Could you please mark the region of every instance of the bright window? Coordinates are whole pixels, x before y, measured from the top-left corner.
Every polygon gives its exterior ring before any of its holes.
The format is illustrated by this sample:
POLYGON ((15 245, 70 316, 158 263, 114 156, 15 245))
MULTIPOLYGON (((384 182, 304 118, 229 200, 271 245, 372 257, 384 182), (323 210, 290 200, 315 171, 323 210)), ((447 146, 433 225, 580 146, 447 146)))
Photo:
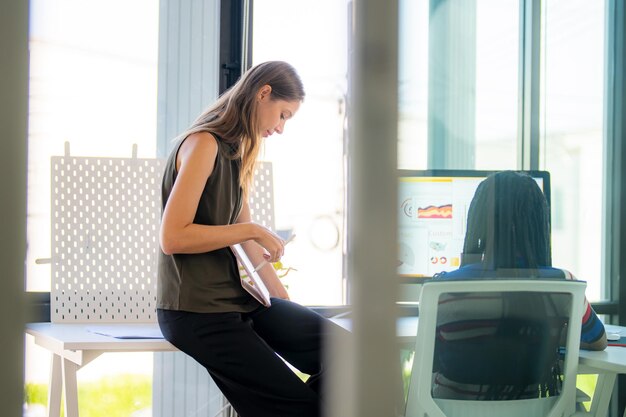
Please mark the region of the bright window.
POLYGON ((580 279, 587 281, 587 297, 592 300, 602 299, 601 288, 603 196, 603 134, 605 47, 604 49, 605 15, 605 2, 591 2, 583 0, 559 1, 549 0, 544 3, 543 53, 541 105, 542 129, 542 165, 551 172, 552 184, 552 232, 553 264, 569 270, 580 279))
POLYGON ((441 1, 437 2, 404 0, 400 2, 400 29, 399 33, 400 85, 398 167, 404 169, 446 168, 451 169, 516 169, 516 145, 518 106, 519 18, 518 0, 482 0, 478 2, 441 1))
POLYGON ((301 76, 307 96, 295 118, 287 123, 284 134, 272 136, 266 140, 264 159, 273 161, 276 221, 277 229, 290 229, 297 235, 287 248, 283 261, 288 266, 295 268, 285 279, 292 299, 307 305, 342 305, 344 295, 342 262, 344 203, 345 186, 344 181, 344 127, 348 53, 347 46, 348 24, 348 1, 334 0, 295 1, 285 0, 266 0, 254 3, 253 18, 253 64, 269 60, 284 60, 293 65, 301 76))
MULTIPOLYGON (((157 60, 159 3, 151 0, 92 0, 87 2, 78 0, 30 0, 30 74, 29 99, 27 249, 25 288, 29 291, 49 291, 51 275, 49 262, 50 254, 50 156, 64 154, 64 143, 69 141, 71 154, 77 156, 131 157, 133 144, 138 144, 138 157, 155 157, 156 144, 157 60)), ((138 396, 149 401, 134 409, 148 408, 151 389, 152 354, 106 354, 79 372, 79 383, 86 382, 85 389, 93 389, 95 397, 106 393, 106 389, 88 384, 89 380, 98 380, 108 375, 130 372, 144 375, 135 380, 138 396)), ((41 384, 46 384, 49 370, 49 353, 29 341, 26 351, 26 382, 30 384, 27 393, 36 396, 41 384)), ((115 381, 122 391, 127 390, 128 379, 115 381)), ((129 410, 111 409, 108 415, 119 415, 129 410)), ((32 403, 33 415, 42 406, 32 403)))
POLYGON ((72 156, 131 157, 133 144, 137 144, 139 157, 154 157, 156 146, 156 111, 158 31, 158 3, 148 0, 127 1, 31 0, 30 54, 30 81, 28 187, 28 241, 26 289, 30 291, 48 291, 50 287, 50 264, 37 264, 36 260, 50 257, 50 156, 64 154, 64 142, 69 142, 72 156))

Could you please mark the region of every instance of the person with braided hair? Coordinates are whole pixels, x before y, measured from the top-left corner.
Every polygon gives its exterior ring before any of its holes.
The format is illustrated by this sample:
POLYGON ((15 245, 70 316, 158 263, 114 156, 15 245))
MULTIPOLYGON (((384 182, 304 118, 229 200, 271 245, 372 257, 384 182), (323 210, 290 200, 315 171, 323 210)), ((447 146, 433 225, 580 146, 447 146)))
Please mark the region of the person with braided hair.
MULTIPOLYGON (((458 270, 435 274, 434 280, 481 280, 502 278, 567 279, 576 279, 569 271, 553 267, 551 257, 550 214, 547 200, 535 180, 524 172, 502 171, 490 175, 479 184, 469 208, 461 264, 458 270)), ((537 387, 501 387, 497 390, 491 385, 458 383, 441 372, 435 372, 433 392, 444 398, 483 399, 505 399, 532 398, 537 396, 537 387)), ((441 333, 442 341, 449 340, 461 341, 470 337, 469 327, 474 326, 473 331, 479 326, 469 323, 460 323, 452 311, 462 309, 469 311, 484 308, 485 300, 470 296, 455 296, 445 300, 445 309, 440 299, 440 314, 448 315, 449 321, 441 324, 446 331, 441 333)), ((589 303, 585 298, 580 348, 591 350, 604 350, 608 344, 604 327, 589 303)), ((518 298, 509 300, 501 306, 501 313, 490 311, 491 316, 482 318, 483 324, 490 322, 489 326, 483 326, 481 331, 495 333, 506 315, 510 316, 512 312, 533 310, 533 314, 541 320, 542 314, 547 314, 543 306, 529 306, 518 298)), ((466 348, 463 359, 456 357, 458 362, 465 361, 470 353, 466 348)))

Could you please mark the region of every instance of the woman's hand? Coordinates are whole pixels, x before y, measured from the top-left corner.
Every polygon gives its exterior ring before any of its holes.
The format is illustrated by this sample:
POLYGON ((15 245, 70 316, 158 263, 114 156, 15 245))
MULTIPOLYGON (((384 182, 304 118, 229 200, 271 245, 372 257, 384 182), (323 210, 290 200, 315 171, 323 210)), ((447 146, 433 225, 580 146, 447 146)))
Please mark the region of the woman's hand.
POLYGON ((254 241, 262 247, 267 252, 263 254, 265 260, 271 263, 277 262, 282 258, 285 249, 284 242, 280 237, 269 229, 259 224, 254 224, 258 229, 258 234, 254 241))
POLYGON ((267 264, 259 268, 258 272, 269 291, 271 296, 285 299, 289 299, 288 293, 284 285, 278 277, 271 263, 279 261, 284 253, 284 247, 285 243, 279 236, 269 229, 259 224, 251 222, 250 210, 248 202, 244 200, 241 212, 237 221, 241 225, 251 228, 252 232, 248 240, 243 242, 242 245, 248 256, 254 265, 258 267, 267 260, 267 264))

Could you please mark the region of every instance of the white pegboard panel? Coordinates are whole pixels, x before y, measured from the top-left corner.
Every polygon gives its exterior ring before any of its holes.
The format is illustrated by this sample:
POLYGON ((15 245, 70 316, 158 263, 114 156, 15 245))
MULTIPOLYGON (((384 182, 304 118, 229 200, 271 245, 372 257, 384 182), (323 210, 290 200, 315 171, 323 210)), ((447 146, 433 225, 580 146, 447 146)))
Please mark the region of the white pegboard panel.
POLYGON ((158 231, 160 220, 161 183, 164 161, 157 159, 145 159, 133 158, 70 157, 68 149, 65 156, 52 158, 51 176, 52 250, 51 322, 155 322, 158 231))
POLYGON ((251 217, 255 222, 263 225, 271 230, 275 231, 274 203, 273 198, 273 172, 272 163, 268 161, 261 161, 257 163, 254 178, 254 183, 250 193, 249 200, 251 217))

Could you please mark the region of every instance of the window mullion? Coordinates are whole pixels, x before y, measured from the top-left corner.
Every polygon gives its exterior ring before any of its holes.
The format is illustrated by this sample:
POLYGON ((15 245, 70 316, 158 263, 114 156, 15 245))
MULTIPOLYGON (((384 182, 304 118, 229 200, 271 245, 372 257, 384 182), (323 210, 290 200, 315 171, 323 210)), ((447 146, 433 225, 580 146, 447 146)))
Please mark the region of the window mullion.
POLYGON ((541 77, 540 70, 541 48, 541 0, 520 0, 520 49, 519 88, 518 149, 518 169, 539 170, 540 116, 540 83, 541 77))
MULTIPOLYGON (((618 302, 618 324, 626 326, 626 226, 626 211, 621 197, 626 195, 626 183, 623 179, 626 175, 626 145, 626 131, 623 121, 626 100, 625 63, 624 55, 626 51, 626 8, 622 0, 608 0, 606 4, 605 91, 604 139, 605 143, 603 188, 604 192, 603 246, 602 295, 610 300, 618 302)), ((612 415, 621 415, 626 405, 626 378, 621 375, 618 379, 617 395, 617 404, 613 403, 611 411, 612 415)))

